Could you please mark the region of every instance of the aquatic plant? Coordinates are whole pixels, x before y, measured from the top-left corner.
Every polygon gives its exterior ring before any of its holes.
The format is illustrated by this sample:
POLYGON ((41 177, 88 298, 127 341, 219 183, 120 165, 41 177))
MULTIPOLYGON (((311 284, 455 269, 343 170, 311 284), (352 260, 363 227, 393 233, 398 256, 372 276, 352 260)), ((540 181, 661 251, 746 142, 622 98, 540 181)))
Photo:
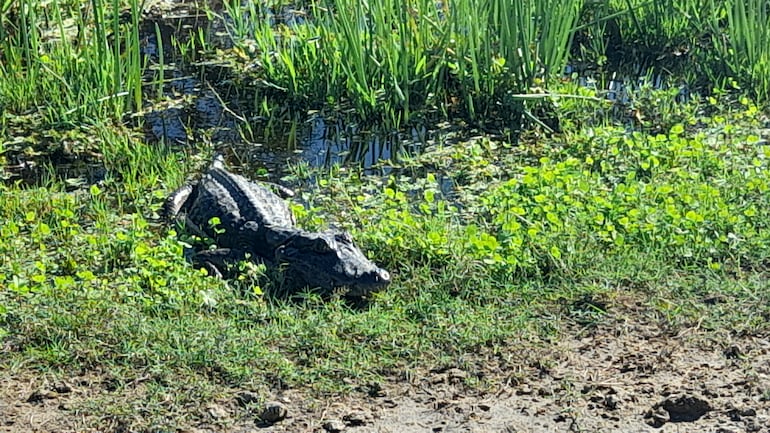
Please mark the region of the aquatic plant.
POLYGON ((741 85, 760 102, 766 104, 770 102, 770 10, 766 1, 760 0, 728 0, 723 9, 728 23, 724 29, 720 22, 722 9, 717 6, 713 0, 710 4, 713 11, 711 18, 711 27, 713 31, 713 43, 721 58, 723 64, 731 73, 737 82, 741 85), (722 34, 723 29, 727 37, 722 34))
MULTIPOLYGON (((294 19, 289 23, 276 23, 275 15, 265 6, 252 1, 246 9, 230 4, 227 11, 234 16, 231 34, 244 52, 252 51, 258 60, 256 74, 263 79, 264 94, 279 92, 289 100, 316 106, 319 101, 336 105, 349 103, 364 117, 383 117, 396 126, 409 119, 413 108, 431 108, 445 112, 460 108, 473 120, 494 112, 504 116, 521 114, 521 101, 515 97, 527 93, 535 85, 547 86, 549 82, 560 75, 567 58, 569 43, 582 1, 554 0, 543 2, 522 2, 506 1, 480 2, 465 0, 437 4, 427 0, 367 2, 337 0, 312 4, 301 19, 294 19), (455 99, 463 102, 463 107, 455 107, 455 99)), ((255 97, 260 105, 265 98, 255 97)))
POLYGON ((117 0, 105 4, 102 0, 93 0, 88 7, 81 7, 80 2, 23 0, 5 5, 6 12, 1 20, 4 36, 0 40, 0 98, 9 110, 19 113, 34 107, 40 110, 48 123, 87 122, 104 118, 121 119, 123 115, 141 106, 141 80, 142 60, 139 53, 139 3, 135 0, 130 3, 127 23, 120 17, 124 5, 117 0))

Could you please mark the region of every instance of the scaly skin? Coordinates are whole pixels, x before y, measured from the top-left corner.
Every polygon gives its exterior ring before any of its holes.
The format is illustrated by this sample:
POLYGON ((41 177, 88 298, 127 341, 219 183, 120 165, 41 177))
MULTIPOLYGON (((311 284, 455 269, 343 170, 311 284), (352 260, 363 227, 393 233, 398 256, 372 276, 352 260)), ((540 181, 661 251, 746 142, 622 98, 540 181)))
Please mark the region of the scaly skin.
POLYGON ((294 218, 286 202, 266 188, 236 174, 228 172, 224 167, 221 158, 216 158, 204 176, 197 182, 184 185, 169 196, 165 207, 166 215, 179 221, 188 229, 199 236, 212 238, 221 249, 196 253, 192 260, 221 276, 224 265, 248 258, 272 266, 280 265, 297 286, 318 287, 329 290, 347 286, 349 296, 362 296, 385 287, 390 281, 390 275, 366 258, 347 232, 329 231, 314 233, 304 231, 296 227, 294 218), (216 217, 220 223, 214 228, 209 222, 216 217))

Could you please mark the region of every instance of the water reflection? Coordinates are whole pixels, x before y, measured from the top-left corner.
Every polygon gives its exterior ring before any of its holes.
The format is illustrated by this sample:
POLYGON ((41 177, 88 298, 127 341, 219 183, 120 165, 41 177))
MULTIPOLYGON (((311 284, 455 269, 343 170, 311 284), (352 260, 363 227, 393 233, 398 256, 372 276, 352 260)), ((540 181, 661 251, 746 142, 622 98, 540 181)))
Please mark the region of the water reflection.
POLYGON ((277 176, 285 174, 288 165, 303 163, 315 168, 327 168, 335 165, 358 166, 369 172, 382 161, 398 161, 403 155, 413 155, 418 153, 439 133, 429 131, 424 127, 413 127, 407 133, 387 130, 366 130, 353 123, 348 123, 342 120, 332 121, 316 116, 304 122, 290 122, 279 127, 266 125, 253 126, 254 133, 261 138, 253 143, 236 143, 227 145, 243 164, 263 169, 277 176))

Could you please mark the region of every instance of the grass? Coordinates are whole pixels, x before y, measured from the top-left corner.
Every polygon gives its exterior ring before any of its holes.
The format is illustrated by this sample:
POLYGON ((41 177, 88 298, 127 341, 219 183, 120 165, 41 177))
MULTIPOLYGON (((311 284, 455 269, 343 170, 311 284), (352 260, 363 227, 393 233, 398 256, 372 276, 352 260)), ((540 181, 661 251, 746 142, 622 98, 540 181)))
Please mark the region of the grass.
POLYGON ((0 68, 0 98, 9 111, 22 112, 31 106, 46 107, 40 113, 46 125, 87 122, 95 118, 121 119, 124 113, 141 107, 141 60, 139 54, 139 7, 137 2, 130 3, 129 23, 121 22, 119 11, 124 5, 115 0, 110 5, 94 0, 90 8, 81 8, 78 2, 56 1, 43 6, 33 2, 13 9, 14 13, 5 15, 1 21, 6 37, 2 39, 2 64, 0 68))
MULTIPOLYGON (((9 375, 42 374, 65 377, 85 371, 109 382, 109 388, 142 394, 118 402, 87 398, 78 409, 125 430, 185 428, 196 420, 190 411, 232 389, 308 388, 320 393, 348 393, 398 374, 526 356, 510 350, 513 344, 546 344, 576 329, 591 328, 632 314, 671 333, 695 327, 704 331, 767 334, 768 295, 764 285, 770 242, 768 147, 755 132, 764 127, 761 86, 747 98, 723 94, 675 105, 671 91, 640 90, 620 111, 622 122, 593 98, 560 98, 552 104, 565 132, 547 136, 535 127, 513 143, 485 136, 453 145, 439 143, 421 155, 389 162, 384 177, 365 176, 358 170, 337 167, 321 172, 297 168, 293 180, 309 186, 292 205, 302 225, 312 230, 332 225, 349 229, 368 255, 395 275, 394 283, 364 306, 307 292, 292 302, 270 298, 271 281, 256 268, 229 282, 206 277, 183 260, 184 239, 160 221, 159 210, 166 195, 205 163, 210 148, 147 144, 125 116, 141 107, 144 59, 139 58, 136 3, 124 23, 117 12, 124 4, 92 2, 92 15, 64 1, 18 9, 0 3, 3 36, 0 69, 0 160, 4 165, 37 154, 96 155, 106 171, 101 181, 74 190, 52 167, 44 182, 0 184, 0 324, 1 370, 9 375), (46 13, 52 26, 36 25, 46 13), (450 194, 442 187, 447 178, 453 186, 450 194)), ((238 89, 261 110, 269 111, 278 98, 297 109, 353 106, 361 116, 382 116, 393 124, 402 124, 426 108, 496 122, 522 108, 522 95, 539 84, 564 94, 596 95, 557 81, 581 3, 556 1, 526 4, 455 2, 380 2, 377 6, 341 0, 310 4, 308 21, 271 26, 262 4, 247 4, 246 13, 229 3, 233 37, 243 57, 260 60, 254 77, 263 87, 238 89), (572 12, 546 19, 546 8, 572 12)), ((761 58, 761 43, 742 44, 740 34, 727 32, 722 54, 736 48, 761 58)), ((205 36, 198 32, 194 39, 178 42, 193 57, 206 55, 205 36)), ((744 71, 763 62, 733 63, 737 75, 759 79, 744 71)), ((626 3, 643 28, 643 6, 626 3)), ((733 30, 744 21, 735 10, 726 24, 733 30)), ((148 95, 154 98, 164 83, 156 81, 148 95)), ((494 384, 491 375, 474 386, 494 384)))

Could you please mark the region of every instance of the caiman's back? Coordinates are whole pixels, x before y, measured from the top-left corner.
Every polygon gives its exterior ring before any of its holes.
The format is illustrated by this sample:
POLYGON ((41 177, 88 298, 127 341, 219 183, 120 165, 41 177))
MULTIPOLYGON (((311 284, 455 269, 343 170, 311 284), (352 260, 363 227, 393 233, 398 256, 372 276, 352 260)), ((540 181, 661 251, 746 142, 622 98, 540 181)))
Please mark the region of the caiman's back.
POLYGON ((287 203, 267 188, 250 181, 242 176, 227 171, 223 166, 221 158, 216 158, 202 178, 193 185, 182 187, 170 197, 167 206, 168 212, 172 217, 183 213, 186 224, 200 234, 215 240, 218 245, 229 248, 237 248, 271 258, 273 254, 272 246, 268 245, 265 238, 266 232, 274 228, 294 228, 295 222, 287 203), (218 218, 219 223, 212 226, 213 218, 218 218))
MULTIPOLYGON (((218 166, 213 165, 199 182, 197 196, 189 210, 188 217, 202 228, 208 226, 208 221, 213 217, 218 217, 222 227, 240 229, 246 221, 253 221, 260 226, 285 227, 294 227, 294 218, 286 202, 268 189, 252 182, 239 175, 231 173, 218 166)), ((208 233, 214 237, 214 233, 208 233)))

